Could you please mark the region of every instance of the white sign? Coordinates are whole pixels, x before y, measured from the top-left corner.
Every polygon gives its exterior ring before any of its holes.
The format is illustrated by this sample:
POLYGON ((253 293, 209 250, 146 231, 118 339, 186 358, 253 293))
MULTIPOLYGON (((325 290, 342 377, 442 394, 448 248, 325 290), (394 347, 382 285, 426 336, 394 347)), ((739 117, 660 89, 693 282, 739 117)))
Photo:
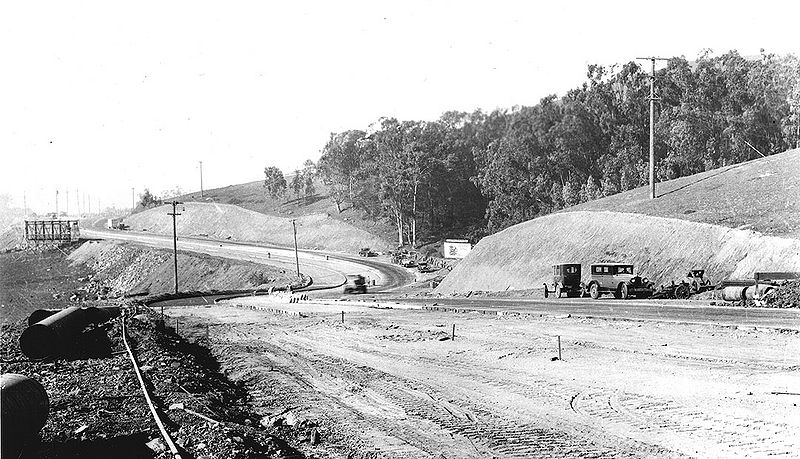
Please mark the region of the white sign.
POLYGON ((444 253, 444 258, 455 259, 460 259, 466 257, 470 252, 473 246, 466 240, 462 240, 448 239, 445 240, 443 249, 444 253))

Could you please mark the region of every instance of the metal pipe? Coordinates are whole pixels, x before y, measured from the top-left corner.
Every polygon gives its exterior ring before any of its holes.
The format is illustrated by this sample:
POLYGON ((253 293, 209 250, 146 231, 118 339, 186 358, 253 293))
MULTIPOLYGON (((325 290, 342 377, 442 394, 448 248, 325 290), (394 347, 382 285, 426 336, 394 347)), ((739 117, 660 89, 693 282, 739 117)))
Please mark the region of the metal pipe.
POLYGON ((93 307, 87 308, 69 307, 46 317, 25 329, 19 339, 20 348, 25 355, 33 360, 37 360, 62 355, 73 347, 74 342, 87 326, 105 322, 119 315, 120 311, 118 307, 101 308, 93 307))
POLYGON ((25 444, 37 436, 39 432, 46 422, 49 411, 49 398, 44 388, 38 381, 20 374, 9 373, 0 375, 0 405, 2 412, 0 424, 2 431, 2 447, 1 456, 11 458, 19 456, 25 444))

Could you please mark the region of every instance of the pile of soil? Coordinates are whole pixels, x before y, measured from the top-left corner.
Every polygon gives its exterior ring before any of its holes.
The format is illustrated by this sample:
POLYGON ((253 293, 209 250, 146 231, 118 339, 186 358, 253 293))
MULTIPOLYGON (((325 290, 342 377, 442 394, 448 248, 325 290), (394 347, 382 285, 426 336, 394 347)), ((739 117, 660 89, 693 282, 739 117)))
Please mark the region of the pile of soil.
POLYGON ((800 280, 796 280, 787 283, 775 290, 764 298, 764 306, 776 308, 796 308, 800 307, 800 280))
MULTIPOLYGON (((72 457, 171 457, 147 406, 121 338, 121 325, 119 319, 97 330, 107 333, 109 346, 105 356, 89 358, 77 351, 68 358, 38 362, 28 361, 20 351, 16 341, 27 323, 23 320, 3 325, 0 337, 4 373, 19 373, 38 380, 46 389, 50 403, 49 416, 39 438, 26 447, 23 457, 53 458, 72 457)), ((304 457, 276 434, 295 442, 305 442, 309 433, 292 427, 265 427, 259 424, 260 417, 249 409, 246 391, 218 373, 219 365, 204 346, 186 341, 172 331, 156 327, 153 315, 139 315, 127 321, 128 337, 165 426, 184 457, 206 458, 285 457, 304 457), (191 410, 220 422, 211 422, 185 410, 191 410)))

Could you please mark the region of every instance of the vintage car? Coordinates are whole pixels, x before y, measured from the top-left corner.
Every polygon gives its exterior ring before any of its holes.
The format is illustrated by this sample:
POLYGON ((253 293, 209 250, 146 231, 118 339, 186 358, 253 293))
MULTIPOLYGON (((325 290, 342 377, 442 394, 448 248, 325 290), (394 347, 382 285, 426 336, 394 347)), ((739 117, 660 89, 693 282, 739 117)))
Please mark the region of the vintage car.
POLYGON ((639 276, 634 275, 634 267, 630 264, 622 264, 610 263, 608 264, 599 264, 591 265, 591 278, 587 288, 591 298, 596 299, 602 294, 607 293, 611 293, 617 298, 622 299, 626 299, 630 297, 651 297, 654 291, 653 284, 646 279, 639 276))
POLYGON ((366 280, 364 276, 359 274, 350 274, 346 276, 346 280, 343 291, 345 294, 352 293, 367 293, 367 285, 366 280))
POLYGON ((585 287, 581 280, 581 264, 559 264, 553 266, 553 282, 549 285, 544 283, 544 295, 546 299, 552 293, 559 299, 564 292, 567 297, 582 297, 585 291, 585 287))

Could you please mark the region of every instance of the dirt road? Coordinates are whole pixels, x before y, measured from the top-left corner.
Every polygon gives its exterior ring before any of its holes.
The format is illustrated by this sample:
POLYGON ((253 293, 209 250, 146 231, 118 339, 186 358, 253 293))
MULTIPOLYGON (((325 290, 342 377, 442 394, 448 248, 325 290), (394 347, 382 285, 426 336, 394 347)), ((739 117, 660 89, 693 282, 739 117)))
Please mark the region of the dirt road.
MULTIPOLYGON (((283 247, 181 237, 178 241, 178 249, 217 256, 272 265, 294 270, 299 259, 300 272, 311 277, 314 289, 338 287, 344 282, 344 275, 350 273, 359 273, 365 275, 370 281, 375 280, 376 291, 390 290, 414 280, 403 269, 389 264, 324 252, 305 250, 299 250, 296 261, 294 251, 283 247)), ((126 241, 151 247, 172 248, 173 241, 171 237, 161 235, 124 231, 115 231, 92 229, 83 229, 81 233, 83 237, 126 241)))
MULTIPOLYGON (((796 432, 800 425, 800 339, 796 333, 735 329, 703 325, 615 321, 569 318, 492 316, 405 309, 378 309, 336 302, 267 306, 307 317, 226 306, 175 308, 169 313, 182 315, 199 324, 210 324, 211 348, 229 377, 246 384, 253 402, 264 415, 288 411, 321 424, 323 443, 306 447, 318 457, 464 458, 479 457, 738 457, 793 456, 800 448, 796 432), (554 360, 560 335, 563 360, 554 360), (455 323, 455 340, 448 339, 455 323)), ((262 298, 232 300, 246 307, 265 305, 262 298)))

